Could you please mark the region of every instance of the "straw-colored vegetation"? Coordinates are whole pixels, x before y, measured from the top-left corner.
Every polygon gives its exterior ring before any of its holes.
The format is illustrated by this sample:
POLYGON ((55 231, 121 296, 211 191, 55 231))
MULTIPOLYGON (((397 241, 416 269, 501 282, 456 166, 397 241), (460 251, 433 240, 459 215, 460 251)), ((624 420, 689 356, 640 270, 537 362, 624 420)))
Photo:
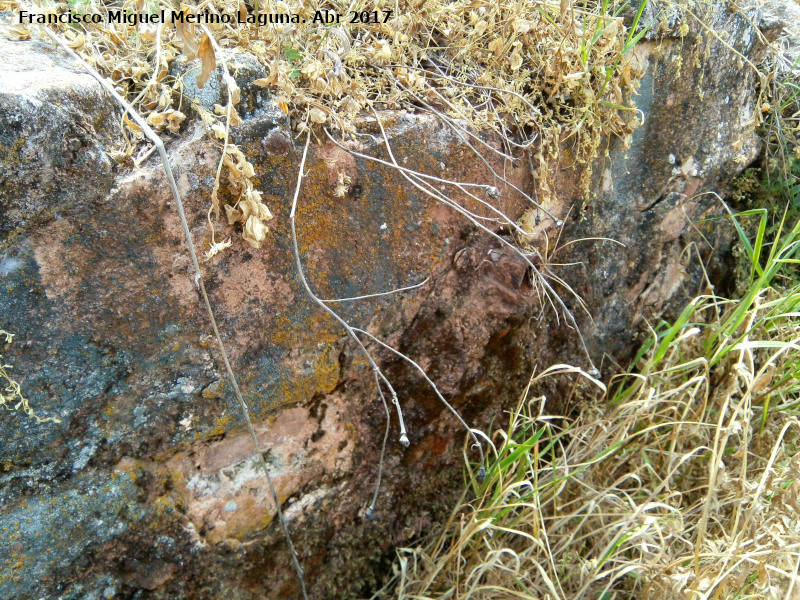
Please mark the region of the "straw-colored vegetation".
MULTIPOLYGON (((42 0, 34 10, 39 13, 102 14, 102 22, 57 25, 69 44, 103 75, 110 77, 123 97, 165 138, 180 131, 189 114, 199 114, 222 156, 210 204, 216 218, 224 205, 229 223, 241 223, 243 238, 257 248, 265 238, 271 214, 253 185, 253 167, 236 146, 231 127, 242 123, 237 111, 241 92, 231 77, 243 52, 260 60, 269 76, 252 82, 274 93, 274 102, 290 116, 297 133, 311 127, 351 134, 358 113, 378 107, 404 111, 429 111, 447 118, 468 138, 479 132, 495 132, 505 143, 503 150, 481 148, 508 157, 530 148, 539 201, 547 206, 554 197, 549 164, 555 153, 567 148, 571 162, 583 165, 587 186, 591 178, 591 160, 615 137, 627 143, 639 119, 630 102, 641 73, 630 52, 644 31, 640 12, 628 28, 619 15, 629 3, 611 0, 581 2, 491 2, 487 0, 364 2, 337 0, 316 3, 294 0, 255 3, 261 16, 297 16, 302 22, 259 25, 245 21, 255 19, 256 11, 239 0, 212 0, 183 4, 162 1, 74 0, 54 3, 42 0), (185 94, 185 78, 196 77, 200 88, 220 63, 229 94, 211 113, 185 94), (110 9, 139 17, 163 10, 196 16, 208 13, 212 21, 225 15, 235 22, 143 24, 111 23, 106 17, 110 9), (200 58, 188 71, 170 70, 181 53, 188 60, 200 58), (314 18, 326 14, 340 15, 340 23, 324 24, 314 18)), ((152 151, 141 129, 126 115, 120 125, 128 141, 114 156, 122 163, 137 164, 152 151)), ((12 34, 24 39, 37 34, 35 25, 14 26, 12 34)), ((0 0, 3 9, 20 9, 19 0, 0 0)), ((228 246, 212 239, 209 257, 228 246)))
POLYGON ((656 334, 630 376, 620 379, 602 399, 586 401, 571 419, 548 416, 544 398, 526 398, 506 429, 495 433, 496 457, 483 486, 473 482, 470 500, 457 511, 433 545, 400 550, 392 598, 634 598, 791 598, 800 563, 799 478, 800 423, 797 418, 800 327, 797 309, 800 299, 797 287, 784 295, 763 287, 750 300, 727 302, 704 296, 689 306, 676 324, 656 334))
MULTIPOLYGON (((13 379, 11 373, 12 365, 4 364, 3 355, 0 353, 0 408, 11 411, 18 411, 23 413, 39 422, 46 422, 51 421, 60 424, 60 420, 56 418, 42 418, 36 414, 34 408, 30 406, 28 399, 23 395, 21 387, 19 383, 13 379)), ((4 330, 0 329, 0 342, 3 346, 7 346, 12 343, 14 335, 4 330)))

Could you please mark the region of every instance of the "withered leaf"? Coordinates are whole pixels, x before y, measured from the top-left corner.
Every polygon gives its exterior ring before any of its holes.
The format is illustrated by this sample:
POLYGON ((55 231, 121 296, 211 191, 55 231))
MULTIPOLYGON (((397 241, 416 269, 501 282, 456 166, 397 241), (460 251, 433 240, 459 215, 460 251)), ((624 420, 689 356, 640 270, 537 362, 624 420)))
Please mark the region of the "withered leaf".
POLYGON ((243 220, 253 216, 262 221, 272 220, 273 216, 266 205, 261 200, 261 193, 249 186, 245 194, 239 203, 239 208, 242 212, 243 220))
POLYGON ((244 226, 243 233, 243 238, 248 244, 254 248, 259 249, 262 241, 264 240, 268 231, 268 227, 258 219, 255 215, 251 215, 247 220, 244 226))
POLYGON ((179 133, 181 123, 186 119, 186 115, 178 110, 170 109, 168 112, 167 121, 168 119, 167 129, 174 133, 179 133))
POLYGON ((349 95, 342 104, 342 108, 346 114, 351 115, 355 114, 361 110, 361 105, 354 99, 349 95))
POLYGON ((187 23, 176 20, 174 23, 177 35, 183 43, 183 48, 182 52, 188 62, 197 58, 198 46, 193 33, 194 26, 187 23))
POLYGON ((225 138, 226 134, 226 129, 223 125, 219 123, 215 123, 215 124, 211 126, 211 129, 217 138, 221 140, 225 138))
POLYGON ((216 68, 216 60, 213 48, 210 39, 207 34, 203 34, 200 41, 198 51, 198 55, 202 62, 201 72, 197 75, 196 80, 198 88, 202 89, 208 80, 211 74, 216 68))
POLYGON ((148 116, 146 120, 148 124, 152 126, 156 131, 160 131, 163 128, 167 121, 165 113, 151 112, 148 116))
POLYGON ((30 39, 31 35, 29 30, 25 26, 21 25, 14 25, 16 26, 8 27, 6 31, 8 38, 14 40, 26 40, 30 39))
POLYGON ((78 50, 84 46, 86 42, 84 35, 82 33, 78 33, 72 40, 67 42, 67 45, 74 50, 78 50))
POLYGON ((230 125, 234 127, 238 127, 244 124, 237 111, 231 107, 230 116, 230 125))
POLYGON ((318 108, 312 108, 309 112, 309 117, 312 122, 317 123, 325 123, 327 119, 326 113, 322 110, 318 108))
POLYGON ((133 120, 129 118, 127 112, 123 117, 123 122, 130 128, 135 131, 141 131, 141 129, 138 124, 136 124, 133 120))
POLYGON ((377 48, 373 56, 380 61, 387 61, 391 60, 392 56, 392 47, 390 43, 386 41, 382 40, 379 43, 379 48, 377 48))
POLYGON ((226 204, 224 207, 227 215, 229 225, 232 225, 243 220, 242 217, 242 212, 237 209, 236 208, 226 204))

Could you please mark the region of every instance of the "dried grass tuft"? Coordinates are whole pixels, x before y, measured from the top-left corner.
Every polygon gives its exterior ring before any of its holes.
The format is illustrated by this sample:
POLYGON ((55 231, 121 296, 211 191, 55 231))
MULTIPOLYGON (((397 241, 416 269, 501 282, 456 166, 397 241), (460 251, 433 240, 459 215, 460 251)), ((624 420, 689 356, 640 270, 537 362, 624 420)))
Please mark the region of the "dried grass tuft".
POLYGON ((699 298, 691 308, 690 317, 654 339, 634 374, 620 380, 600 402, 587 402, 573 421, 546 415, 544 398, 525 399, 511 418, 507 429, 495 432, 496 455, 483 486, 473 480, 475 499, 460 506, 431 546, 400 549, 393 585, 375 598, 423 599, 554 598, 794 598, 800 590, 797 574, 800 563, 800 453, 800 423, 797 418, 800 326, 796 311, 800 290, 794 289, 790 300, 765 290, 736 335, 713 341, 714 326, 734 314, 736 304, 724 306, 714 297, 699 298))
MULTIPOLYGON (((752 266, 746 293, 737 302, 703 295, 689 305, 673 325, 661 324, 636 358, 629 373, 612 380, 609 390, 597 399, 587 393, 574 418, 546 415, 546 398, 524 398, 505 429, 494 433, 496 451, 484 485, 472 479, 471 501, 464 501, 435 540, 425 547, 400 549, 393 582, 374 598, 423 599, 543 598, 790 599, 800 595, 800 412, 800 297, 795 256, 800 246, 800 222, 792 211, 793 227, 785 215, 770 245, 763 238, 768 216, 763 213, 756 242, 747 242, 736 216, 735 221, 752 266)), ((552 368, 531 380, 531 385, 560 370, 552 368)))
MULTIPOLYGON (((568 144, 568 163, 586 165, 585 182, 592 176, 590 162, 609 139, 617 136, 629 144, 631 132, 639 122, 630 100, 642 74, 630 52, 642 32, 636 33, 640 14, 629 31, 619 15, 628 2, 613 1, 563 2, 490 2, 486 0, 431 1, 397 0, 372 6, 341 0, 312 3, 284 0, 258 5, 261 15, 296 14, 306 22, 296 24, 126 24, 112 23, 60 25, 60 31, 74 50, 114 83, 119 93, 165 137, 179 130, 187 117, 186 106, 192 104, 222 154, 227 178, 218 173, 212 205, 215 216, 219 211, 218 191, 230 191, 228 221, 242 224, 245 241, 257 247, 263 239, 270 214, 253 185, 252 168, 230 138, 230 128, 240 123, 238 90, 228 72, 242 54, 254 55, 270 75, 253 83, 274 93, 274 103, 289 115, 298 134, 318 124, 352 133, 360 112, 379 106, 402 111, 431 110, 468 125, 474 132, 493 132, 506 142, 505 156, 520 148, 532 148, 538 196, 545 206, 556 198, 548 163, 568 144), (224 65, 229 98, 213 112, 205 111, 184 95, 184 78, 195 77, 200 88, 218 62, 224 65), (179 77, 170 76, 170 66, 181 53, 188 59, 200 57, 202 66, 179 77), (326 27, 312 21, 317 10, 340 14, 342 23, 326 27), (376 8, 377 23, 350 23, 351 15, 376 8)), ((113 8, 141 15, 178 7, 153 0, 136 2, 76 0, 66 3, 41 3, 36 12, 106 13, 113 8)), ((115 155, 119 161, 133 163, 148 155, 146 138, 134 122, 126 118, 122 124, 128 144, 115 155)), ((179 6, 184 13, 247 14, 247 8, 238 0, 208 0, 179 6)), ((19 26, 9 35, 30 36, 33 32, 19 26)), ((23 5, 16 0, 1 0, 11 10, 23 5)), ((212 240, 211 255, 224 248, 212 240)))

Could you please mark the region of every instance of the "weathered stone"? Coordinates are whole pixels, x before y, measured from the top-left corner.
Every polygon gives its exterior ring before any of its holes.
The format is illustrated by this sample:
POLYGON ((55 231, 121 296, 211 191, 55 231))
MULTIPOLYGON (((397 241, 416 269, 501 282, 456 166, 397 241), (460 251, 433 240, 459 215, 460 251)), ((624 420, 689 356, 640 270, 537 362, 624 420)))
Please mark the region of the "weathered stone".
MULTIPOLYGON (((42 194, 37 212, 49 216, 13 239, 0 260, 0 326, 18 335, 5 354, 37 411, 63 419, 57 426, 9 414, 0 425, 0 549, 0 596, 10 598, 296 598, 299 591, 280 529, 199 300, 175 207, 156 158, 139 171, 122 173, 79 198, 42 194)), ((406 452, 398 445, 395 414, 375 520, 362 518, 374 488, 385 417, 369 367, 340 327, 309 301, 294 272, 288 217, 300 156, 282 112, 266 102, 248 115, 234 137, 255 167, 259 188, 274 215, 268 240, 258 252, 245 245, 234 229, 217 222, 217 240, 232 235, 233 248, 204 264, 207 287, 235 370, 249 405, 314 598, 350 598, 377 586, 397 544, 408 543, 448 512, 462 480, 463 431, 409 364, 367 343, 398 392, 412 444, 406 452)), ((555 317, 520 256, 412 186, 396 171, 355 157, 329 142, 312 144, 298 206, 298 243, 310 283, 322 298, 352 297, 431 280, 410 292, 333 306, 353 324, 368 330, 417 361, 470 423, 486 425, 516 400, 533 369, 564 361, 587 367, 574 333, 555 317), (333 195, 340 173, 352 179, 344 197, 333 195)), ((643 44, 636 52, 648 71, 638 101, 646 119, 627 152, 615 147, 595 166, 596 180, 587 196, 579 185, 580 173, 555 164, 560 204, 549 207, 567 221, 560 240, 606 237, 624 243, 586 241, 550 255, 554 263, 578 261, 576 267, 539 266, 563 278, 586 302, 594 324, 575 310, 595 361, 627 361, 636 345, 637 321, 669 315, 704 288, 700 259, 715 286, 724 283, 731 228, 717 219, 721 205, 705 192, 720 190, 758 151, 750 117, 755 113, 755 78, 723 44, 712 45, 704 64, 705 46, 688 38, 643 44), (675 71, 675 56, 684 57, 680 75, 675 71)), ((430 116, 384 114, 392 150, 403 166, 453 179, 498 185, 500 197, 492 201, 516 219, 530 206, 509 187, 489 179, 484 166, 454 133, 430 116)), ((198 249, 210 241, 206 212, 220 150, 193 124, 169 151, 198 249)), ((389 160, 372 118, 365 118, 351 148, 389 160)), ((728 43, 755 62, 761 56, 756 37, 739 21, 728 43)), ((533 188, 526 161, 494 166, 521 189, 533 188)), ((27 167, 11 160, 0 166, 10 178, 27 167)), ((538 232, 554 238, 554 223, 546 219, 538 232)), ((25 136, 45 135, 34 121, 25 136)), ((5 215, 0 228, 19 227, 5 215)), ((34 65, 20 77, 38 77, 34 65)), ((3 192, 2 203, 20 198, 3 192)))
POLYGON ((76 73, 70 59, 46 44, 37 42, 10 42, 0 36, 0 54, 3 58, 0 68, 0 207, 0 240, 9 240, 18 232, 41 217, 50 217, 62 208, 79 202, 90 203, 106 194, 114 181, 114 166, 107 153, 119 142, 115 121, 119 112, 113 100, 89 74, 76 73))
POLYGON ((199 58, 188 62, 182 54, 170 64, 170 75, 179 79, 181 84, 178 88, 188 101, 196 102, 206 110, 213 111, 216 104, 226 106, 228 98, 228 87, 224 76, 223 59, 229 66, 229 73, 241 90, 241 100, 237 107, 240 112, 247 114, 265 105, 269 94, 261 88, 252 85, 252 81, 266 77, 268 72, 255 57, 244 53, 227 51, 219 58, 217 67, 210 75, 202 89, 197 86, 197 76, 203 64, 199 58))

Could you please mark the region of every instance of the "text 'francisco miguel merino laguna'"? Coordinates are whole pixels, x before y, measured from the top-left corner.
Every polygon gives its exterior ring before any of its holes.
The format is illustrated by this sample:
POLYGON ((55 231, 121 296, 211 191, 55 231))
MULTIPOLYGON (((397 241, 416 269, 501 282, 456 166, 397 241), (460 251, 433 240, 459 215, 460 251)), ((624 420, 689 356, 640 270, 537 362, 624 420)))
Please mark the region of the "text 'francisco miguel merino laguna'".
MULTIPOLYGON (((191 14, 181 11, 161 9, 160 12, 148 14, 131 13, 120 10, 109 10, 106 15, 98 14, 75 14, 70 11, 60 14, 41 14, 20 10, 19 19, 19 24, 97 23, 106 22, 132 25, 145 24, 177 23, 198 24, 236 23, 257 24, 261 26, 268 24, 303 23, 307 21, 296 14, 261 13, 257 15, 252 13, 216 14, 205 12, 197 14, 191 14)), ((329 15, 324 11, 316 11, 312 22, 318 22, 324 24, 331 22, 333 15, 329 15)))

